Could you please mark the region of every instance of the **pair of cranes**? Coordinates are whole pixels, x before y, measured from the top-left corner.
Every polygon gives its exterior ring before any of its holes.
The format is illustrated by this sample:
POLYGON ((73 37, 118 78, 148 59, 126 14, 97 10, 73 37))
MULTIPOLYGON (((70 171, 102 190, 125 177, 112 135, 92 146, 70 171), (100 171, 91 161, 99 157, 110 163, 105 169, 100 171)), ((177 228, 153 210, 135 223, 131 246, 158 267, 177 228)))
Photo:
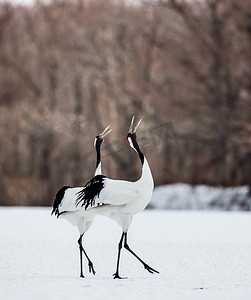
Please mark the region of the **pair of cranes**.
POLYGON ((100 149, 105 136, 111 132, 109 125, 100 135, 96 136, 94 141, 97 157, 96 169, 94 177, 83 187, 78 187, 72 188, 68 186, 64 186, 57 192, 53 207, 52 214, 58 217, 67 219, 73 226, 77 226, 80 234, 78 241, 80 256, 80 277, 84 277, 83 270, 83 253, 88 261, 89 272, 95 274, 94 266, 83 246, 82 241, 83 235, 91 226, 95 216, 100 215, 106 216, 117 222, 122 227, 122 234, 118 246, 118 251, 116 271, 113 275, 114 279, 116 278, 121 279, 119 272, 120 257, 122 246, 126 249, 142 263, 145 269, 151 273, 160 273, 148 265, 129 247, 127 240, 127 233, 133 217, 137 213, 143 210, 151 200, 152 193, 154 185, 153 179, 149 165, 145 156, 141 151, 137 142, 136 132, 141 122, 141 119, 134 128, 134 118, 133 116, 127 137, 127 141, 132 148, 136 151, 140 159, 142 166, 142 174, 138 181, 133 182, 122 180, 114 180, 102 175, 101 164, 101 156, 100 149))

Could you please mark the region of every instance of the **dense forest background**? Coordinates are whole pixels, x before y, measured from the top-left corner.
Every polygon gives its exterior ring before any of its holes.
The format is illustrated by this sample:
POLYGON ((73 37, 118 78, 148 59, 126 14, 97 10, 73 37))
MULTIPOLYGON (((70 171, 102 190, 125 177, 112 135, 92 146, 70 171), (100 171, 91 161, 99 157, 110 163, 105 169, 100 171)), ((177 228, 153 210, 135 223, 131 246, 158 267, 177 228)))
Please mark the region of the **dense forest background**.
POLYGON ((51 205, 57 190, 63 185, 81 186, 94 175, 96 157, 92 140, 109 124, 113 130, 106 138, 102 148, 104 173, 112 178, 134 180, 140 175, 140 164, 137 156, 125 141, 132 115, 144 119, 138 131, 138 139, 142 150, 150 162, 156 185, 178 182, 226 186, 251 185, 251 2, 247 0, 221 0, 187 1, 177 0, 132 2, 104 0, 58 0, 44 4, 38 1, 32 6, 18 6, 4 3, 0 4, 0 205, 51 205))

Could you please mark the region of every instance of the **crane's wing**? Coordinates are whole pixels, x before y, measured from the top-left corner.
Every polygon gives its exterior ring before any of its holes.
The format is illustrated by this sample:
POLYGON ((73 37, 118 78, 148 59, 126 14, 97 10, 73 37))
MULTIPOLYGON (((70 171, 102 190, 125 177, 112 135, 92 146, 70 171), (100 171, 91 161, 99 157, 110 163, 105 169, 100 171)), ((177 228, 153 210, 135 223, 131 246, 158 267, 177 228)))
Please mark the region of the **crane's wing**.
POLYGON ((97 175, 92 178, 80 191, 76 193, 75 204, 76 207, 82 207, 86 210, 91 207, 93 207, 97 205, 99 205, 100 204, 95 201, 99 197, 100 193, 104 187, 104 182, 106 178, 105 176, 101 175, 97 175))
POLYGON ((116 205, 121 206, 119 205, 124 205, 132 201, 137 198, 137 191, 134 186, 134 184, 135 183, 121 180, 114 180, 106 178, 104 181, 104 188, 100 191, 100 195, 95 200, 97 204, 116 205))

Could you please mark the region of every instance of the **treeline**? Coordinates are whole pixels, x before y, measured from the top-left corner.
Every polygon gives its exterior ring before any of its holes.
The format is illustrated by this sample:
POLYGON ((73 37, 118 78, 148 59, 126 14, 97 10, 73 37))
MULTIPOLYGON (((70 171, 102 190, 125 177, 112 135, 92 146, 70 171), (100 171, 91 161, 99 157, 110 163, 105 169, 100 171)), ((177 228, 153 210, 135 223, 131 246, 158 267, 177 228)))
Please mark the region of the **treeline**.
POLYGON ((140 173, 140 165, 137 157, 125 140, 131 117, 144 118, 138 133, 139 142, 151 165, 156 185, 183 181, 192 184, 204 183, 212 185, 234 185, 251 184, 251 80, 251 4, 248 0, 162 1, 145 1, 132 5, 133 1, 83 0, 58 0, 45 4, 37 2, 31 7, 0 4, 0 205, 50 205, 57 190, 63 185, 83 185, 95 172, 95 153, 92 139, 109 124, 114 130, 106 139, 102 148, 104 173, 113 178, 136 180, 140 173))

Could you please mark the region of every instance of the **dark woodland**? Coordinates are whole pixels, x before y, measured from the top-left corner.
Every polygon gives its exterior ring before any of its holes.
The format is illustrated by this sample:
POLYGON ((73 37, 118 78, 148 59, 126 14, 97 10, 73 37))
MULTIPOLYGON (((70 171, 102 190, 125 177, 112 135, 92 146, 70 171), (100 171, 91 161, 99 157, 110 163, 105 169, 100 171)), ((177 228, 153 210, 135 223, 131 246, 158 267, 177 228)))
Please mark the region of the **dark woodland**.
POLYGON ((82 186, 94 175, 96 156, 92 139, 109 125, 114 130, 106 137, 102 147, 103 173, 111 178, 135 180, 140 176, 140 160, 125 140, 132 116, 144 119, 138 130, 138 141, 151 166, 156 185, 180 182, 218 186, 251 185, 251 2, 247 0, 222 0, 186 1, 178 0, 129 2, 125 1, 91 0, 59 0, 44 4, 37 1, 32 7, 0 3, 0 205, 32 205, 36 206, 51 205, 57 190, 63 185, 82 186))

